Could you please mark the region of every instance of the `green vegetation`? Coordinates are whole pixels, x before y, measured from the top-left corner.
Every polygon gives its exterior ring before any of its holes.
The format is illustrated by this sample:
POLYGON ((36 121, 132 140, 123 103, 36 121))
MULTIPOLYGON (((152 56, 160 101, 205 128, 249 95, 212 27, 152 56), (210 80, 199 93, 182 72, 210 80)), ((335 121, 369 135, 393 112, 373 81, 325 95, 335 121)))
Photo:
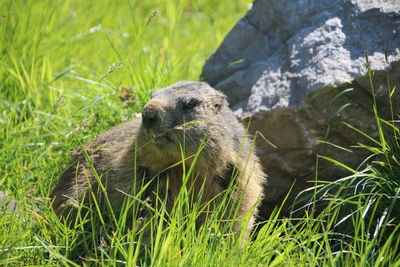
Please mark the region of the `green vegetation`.
POLYGON ((151 89, 163 87, 179 80, 196 80, 206 59, 219 44, 227 32, 247 10, 247 4, 237 1, 193 0, 155 1, 99 1, 3 0, 0 6, 0 160, 0 190, 9 192, 10 197, 18 201, 17 211, 0 210, 0 264, 13 266, 30 265, 75 265, 71 258, 87 265, 220 266, 292 266, 296 265, 317 266, 400 266, 400 212, 399 208, 400 180, 399 128, 376 116, 380 131, 379 140, 375 140, 375 147, 364 147, 378 158, 352 175, 333 184, 319 186, 315 191, 331 201, 328 209, 318 216, 311 213, 299 220, 278 219, 279 210, 261 226, 251 242, 229 235, 229 224, 222 225, 213 217, 197 232, 193 221, 199 211, 198 207, 188 206, 188 194, 184 190, 168 222, 163 221, 163 214, 156 213, 151 224, 152 233, 151 246, 139 246, 140 236, 133 227, 124 227, 127 223, 121 216, 108 226, 111 231, 104 233, 102 222, 92 219, 92 232, 84 232, 80 223, 73 230, 62 224, 54 214, 47 198, 52 187, 68 161, 69 151, 93 138, 102 131, 125 120, 135 117, 149 97, 151 89))

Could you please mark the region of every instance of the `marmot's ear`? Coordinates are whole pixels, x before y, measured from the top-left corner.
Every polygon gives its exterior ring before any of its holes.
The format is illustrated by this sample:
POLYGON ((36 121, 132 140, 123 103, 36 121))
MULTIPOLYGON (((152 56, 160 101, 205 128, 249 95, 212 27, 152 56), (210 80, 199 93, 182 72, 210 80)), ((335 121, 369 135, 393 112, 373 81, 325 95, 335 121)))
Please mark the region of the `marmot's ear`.
POLYGON ((219 111, 223 108, 222 107, 228 106, 227 98, 223 93, 217 92, 216 93, 216 94, 212 96, 211 103, 212 101, 213 108, 216 113, 221 112, 219 111))

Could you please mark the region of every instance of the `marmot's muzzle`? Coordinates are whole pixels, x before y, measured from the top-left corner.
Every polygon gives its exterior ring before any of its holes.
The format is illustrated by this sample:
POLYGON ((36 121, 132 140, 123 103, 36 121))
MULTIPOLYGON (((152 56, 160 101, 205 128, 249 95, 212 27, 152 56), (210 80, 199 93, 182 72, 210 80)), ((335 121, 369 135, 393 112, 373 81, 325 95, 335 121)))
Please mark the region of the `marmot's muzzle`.
POLYGON ((143 126, 147 128, 149 131, 149 129, 153 129, 157 124, 161 122, 161 111, 160 104, 162 104, 155 100, 149 102, 149 103, 145 105, 142 114, 142 120, 143 126))

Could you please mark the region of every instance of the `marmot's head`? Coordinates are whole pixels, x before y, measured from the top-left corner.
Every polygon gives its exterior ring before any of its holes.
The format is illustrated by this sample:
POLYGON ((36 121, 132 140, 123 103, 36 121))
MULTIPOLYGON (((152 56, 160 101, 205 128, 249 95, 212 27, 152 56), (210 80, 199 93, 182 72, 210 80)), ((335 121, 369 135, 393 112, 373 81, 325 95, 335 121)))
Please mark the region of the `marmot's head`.
POLYGON ((224 138, 224 131, 228 131, 225 121, 231 119, 231 115, 236 120, 232 112, 229 108, 225 95, 217 91, 204 82, 197 82, 183 81, 163 89, 155 90, 151 99, 144 107, 140 132, 143 141, 161 151, 175 151, 178 156, 180 153, 180 145, 184 146, 186 153, 195 153, 204 140, 213 146, 217 139, 224 138))

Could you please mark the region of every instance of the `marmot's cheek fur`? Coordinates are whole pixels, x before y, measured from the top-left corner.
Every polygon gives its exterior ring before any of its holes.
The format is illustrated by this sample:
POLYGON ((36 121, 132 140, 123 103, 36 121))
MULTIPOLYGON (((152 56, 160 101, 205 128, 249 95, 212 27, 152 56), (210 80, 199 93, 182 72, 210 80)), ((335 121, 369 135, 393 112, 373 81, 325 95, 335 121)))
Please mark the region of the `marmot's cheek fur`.
MULTIPOLYGON (((253 214, 248 225, 248 231, 252 229, 262 193, 262 187, 266 178, 246 131, 229 108, 225 95, 202 82, 183 81, 166 88, 157 90, 153 93, 152 98, 145 106, 142 115, 142 119, 124 123, 105 132, 92 141, 84 145, 84 150, 74 151, 72 161, 68 167, 61 175, 59 181, 51 192, 53 207, 57 215, 72 222, 77 214, 77 205, 83 201, 89 203, 90 189, 98 193, 97 184, 90 166, 92 164, 105 185, 110 202, 118 209, 124 196, 121 191, 130 193, 135 181, 137 188, 156 177, 142 196, 151 199, 158 187, 159 200, 167 198, 167 209, 171 208, 182 186, 182 164, 170 168, 176 163, 182 160, 182 149, 185 154, 187 171, 199 147, 203 146, 194 168, 188 187, 192 186, 194 195, 202 191, 202 203, 213 200, 215 206, 222 198, 217 196, 231 185, 235 193, 231 193, 232 203, 240 206, 237 215, 238 219, 252 210, 253 214)), ((199 216, 199 225, 205 220, 206 216, 199 216)), ((239 229, 240 223, 236 223, 235 230, 239 229)), ((101 202, 102 198, 100 193, 97 200, 101 202)), ((228 211, 225 217, 229 217, 228 211)))

